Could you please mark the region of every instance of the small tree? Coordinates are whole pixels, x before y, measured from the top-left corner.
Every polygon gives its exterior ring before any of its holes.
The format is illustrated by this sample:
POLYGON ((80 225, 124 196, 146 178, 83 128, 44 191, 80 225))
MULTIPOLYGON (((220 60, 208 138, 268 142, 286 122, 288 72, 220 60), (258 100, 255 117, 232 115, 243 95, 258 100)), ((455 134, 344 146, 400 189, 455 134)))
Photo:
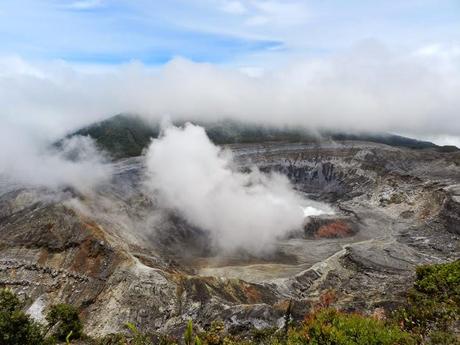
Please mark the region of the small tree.
POLYGON ((8 289, 0 289, 0 312, 12 313, 13 312, 22 308, 22 304, 18 297, 17 296, 12 290, 8 289))
POLYGON ((74 306, 66 304, 58 304, 52 306, 46 317, 47 322, 48 320, 49 327, 54 328, 53 334, 58 340, 64 341, 72 339, 76 339, 80 338, 82 334, 83 326, 79 317, 77 309, 74 306))

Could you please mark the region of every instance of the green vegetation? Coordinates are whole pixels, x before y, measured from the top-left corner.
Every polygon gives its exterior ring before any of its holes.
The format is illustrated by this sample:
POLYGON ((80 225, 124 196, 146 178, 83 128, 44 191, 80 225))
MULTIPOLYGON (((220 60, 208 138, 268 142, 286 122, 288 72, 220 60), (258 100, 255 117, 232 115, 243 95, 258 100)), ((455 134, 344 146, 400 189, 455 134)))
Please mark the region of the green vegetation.
POLYGON ((11 290, 5 289, 0 289, 0 345, 22 345, 26 344, 35 345, 39 345, 52 344, 52 339, 46 339, 44 333, 45 333, 43 327, 32 319, 22 311, 23 305, 19 299, 11 290))
POLYGON ((159 133, 159 126, 151 126, 138 116, 118 115, 106 120, 82 129, 70 135, 78 135, 89 136, 96 140, 97 144, 106 151, 114 158, 120 158, 138 156, 142 153, 142 150, 148 146, 152 137, 157 137, 159 133))
POLYGON ((192 320, 189 320, 186 328, 184 334, 184 339, 185 345, 192 345, 193 335, 193 327, 192 320))
POLYGON ((78 314, 78 310, 74 306, 66 304, 60 304, 52 306, 46 317, 49 326, 53 331, 53 335, 59 340, 64 341, 68 341, 71 339, 76 339, 80 338, 82 334, 83 326, 80 320, 78 314))
POLYGON ((46 317, 48 324, 44 325, 37 322, 23 311, 24 305, 13 291, 8 289, 0 289, 0 345, 48 345, 55 344, 57 340, 64 341, 69 345, 72 339, 76 339, 81 337, 83 327, 75 307, 65 304, 52 305, 46 317), (48 332, 53 334, 50 336, 46 336, 48 332))
POLYGON ((451 263, 418 267, 416 273, 416 280, 413 288, 408 291, 407 305, 402 309, 395 313, 395 317, 403 326, 407 330, 415 334, 423 341, 428 341, 432 344, 459 344, 458 340, 455 341, 451 334, 454 327, 460 320, 460 260, 451 263))
POLYGON ((313 345, 328 344, 346 345, 350 344, 363 345, 371 345, 416 344, 414 338, 408 333, 391 324, 385 324, 384 322, 368 317, 356 314, 346 314, 330 308, 325 308, 313 314, 306 319, 301 332, 293 332, 288 335, 288 344, 309 344, 313 345))

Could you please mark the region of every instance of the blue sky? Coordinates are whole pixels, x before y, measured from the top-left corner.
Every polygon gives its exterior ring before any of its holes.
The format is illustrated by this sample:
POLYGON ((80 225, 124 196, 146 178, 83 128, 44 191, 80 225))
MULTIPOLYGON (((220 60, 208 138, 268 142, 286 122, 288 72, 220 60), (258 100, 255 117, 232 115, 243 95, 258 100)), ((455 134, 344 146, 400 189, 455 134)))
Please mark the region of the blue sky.
POLYGON ((137 60, 148 65, 160 65, 177 56, 200 62, 235 65, 258 65, 283 63, 293 57, 332 54, 365 40, 376 40, 392 47, 415 50, 427 46, 457 46, 460 41, 460 0, 413 0, 393 1, 323 0, 319 1, 293 0, 175 0, 162 1, 126 0, 1 0, 0 5, 0 56, 16 55, 29 60, 64 60, 72 63, 106 65, 117 64, 137 60))

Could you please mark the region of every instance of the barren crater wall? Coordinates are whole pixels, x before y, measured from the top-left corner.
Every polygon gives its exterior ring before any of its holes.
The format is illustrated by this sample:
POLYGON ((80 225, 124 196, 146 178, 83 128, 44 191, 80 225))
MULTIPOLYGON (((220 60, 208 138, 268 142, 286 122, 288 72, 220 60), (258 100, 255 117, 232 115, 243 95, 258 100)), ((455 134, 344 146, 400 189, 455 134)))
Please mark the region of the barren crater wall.
POLYGON ((429 150, 417 151, 361 142, 315 144, 269 143, 231 146, 241 170, 256 165, 264 172, 275 171, 286 174, 297 190, 309 197, 328 202, 335 210, 335 215, 312 219, 303 230, 280 239, 271 252, 261 256, 246 251, 223 255, 210 245, 206 232, 190 225, 170 210, 163 210, 156 200, 145 194, 142 188, 143 163, 141 157, 116 161, 113 182, 90 195, 79 195, 70 191, 59 192, 25 188, 0 193, 0 285, 13 288, 31 303, 40 297, 46 309, 51 303, 64 302, 76 304, 92 334, 104 334, 121 330, 126 321, 136 322, 142 330, 179 330, 191 316, 199 327, 211 319, 224 319, 228 328, 249 324, 261 327, 276 325, 283 316, 283 307, 290 298, 294 301, 296 317, 301 318, 324 290, 335 289, 338 307, 370 313, 379 306, 390 308, 403 298, 402 292, 410 285, 416 265, 451 260, 459 256, 460 211, 457 187, 460 183, 460 167, 451 163, 450 154, 429 150))

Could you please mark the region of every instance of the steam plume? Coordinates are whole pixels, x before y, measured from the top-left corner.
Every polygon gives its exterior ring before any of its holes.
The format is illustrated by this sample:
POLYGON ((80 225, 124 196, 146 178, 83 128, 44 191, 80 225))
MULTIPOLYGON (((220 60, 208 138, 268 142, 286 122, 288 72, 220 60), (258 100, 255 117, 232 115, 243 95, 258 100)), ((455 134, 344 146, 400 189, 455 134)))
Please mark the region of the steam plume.
MULTIPOLYGON (((210 232, 216 244, 222 248, 232 250, 240 247, 251 250, 262 251, 278 237, 302 226, 305 216, 303 207, 305 202, 292 188, 287 178, 279 174, 264 175, 255 169, 246 175, 233 169, 232 154, 216 146, 209 140, 203 128, 189 123, 183 128, 171 126, 165 129, 161 137, 153 141, 146 155, 149 174, 148 187, 158 193, 165 205, 180 212, 189 222, 210 232)), ((309 211, 318 212, 313 206, 309 211)))

